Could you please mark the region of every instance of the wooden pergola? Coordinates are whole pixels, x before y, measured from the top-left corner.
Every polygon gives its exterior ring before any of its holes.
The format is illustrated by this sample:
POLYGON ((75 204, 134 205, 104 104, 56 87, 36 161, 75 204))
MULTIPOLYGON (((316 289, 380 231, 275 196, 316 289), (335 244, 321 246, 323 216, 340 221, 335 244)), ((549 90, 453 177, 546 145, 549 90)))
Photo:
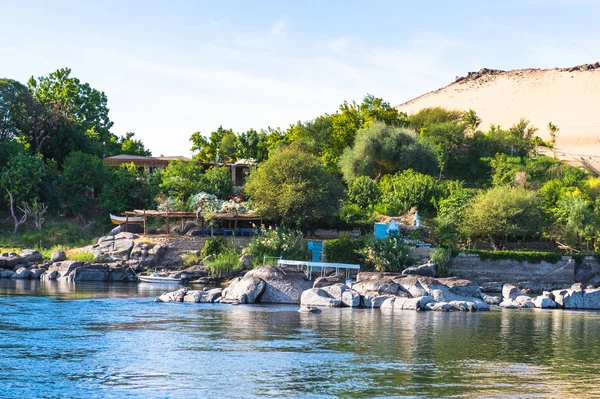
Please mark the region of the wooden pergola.
MULTIPOLYGON (((199 220, 201 224, 202 236, 205 236, 205 219, 202 215, 198 216, 195 212, 179 212, 148 210, 134 210, 122 213, 125 218, 125 230, 127 233, 129 224, 137 222, 141 219, 143 223, 143 234, 146 235, 146 222, 147 218, 155 218, 157 217, 166 219, 167 231, 170 235, 170 226, 169 219, 181 220, 181 232, 184 228, 184 220, 199 220)), ((262 215, 244 214, 215 214, 214 219, 221 221, 228 221, 230 229, 233 222, 233 232, 237 229, 238 222, 242 221, 253 222, 259 222, 259 226, 263 224, 263 219, 262 215)))

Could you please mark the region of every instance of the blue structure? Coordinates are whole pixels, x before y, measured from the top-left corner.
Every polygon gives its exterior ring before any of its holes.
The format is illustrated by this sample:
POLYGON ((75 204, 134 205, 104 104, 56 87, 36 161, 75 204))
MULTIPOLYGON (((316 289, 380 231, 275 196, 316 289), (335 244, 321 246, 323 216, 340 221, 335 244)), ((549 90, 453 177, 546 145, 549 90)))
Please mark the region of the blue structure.
POLYGON ((322 262, 323 252, 323 242, 321 241, 309 241, 308 244, 308 249, 311 253, 311 261, 314 262, 322 262))
POLYGON ((396 221, 392 219, 391 223, 375 223, 374 235, 375 239, 383 239, 393 234, 396 235, 402 235, 398 225, 396 221))

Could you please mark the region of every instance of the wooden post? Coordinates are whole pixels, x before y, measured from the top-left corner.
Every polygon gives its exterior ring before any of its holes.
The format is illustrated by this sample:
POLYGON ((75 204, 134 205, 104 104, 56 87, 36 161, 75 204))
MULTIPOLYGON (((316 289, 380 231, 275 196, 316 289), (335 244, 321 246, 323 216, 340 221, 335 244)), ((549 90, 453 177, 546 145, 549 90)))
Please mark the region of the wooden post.
POLYGON ((145 237, 146 235, 146 211, 144 208, 143 215, 143 219, 144 223, 143 228, 143 233, 145 237))
POLYGON ((182 216, 181 223, 181 227, 180 234, 183 235, 184 227, 184 219, 182 216))
POLYGON ((126 226, 125 232, 128 232, 128 228, 129 216, 130 215, 126 214, 126 219, 125 228, 126 226))
POLYGON ((167 204, 166 211, 166 219, 167 231, 167 235, 170 235, 170 231, 169 218, 168 213, 169 215, 169 209, 167 204))
POLYGON ((201 225, 202 233, 202 237, 205 237, 206 236, 205 227, 205 222, 204 217, 201 217, 201 225))

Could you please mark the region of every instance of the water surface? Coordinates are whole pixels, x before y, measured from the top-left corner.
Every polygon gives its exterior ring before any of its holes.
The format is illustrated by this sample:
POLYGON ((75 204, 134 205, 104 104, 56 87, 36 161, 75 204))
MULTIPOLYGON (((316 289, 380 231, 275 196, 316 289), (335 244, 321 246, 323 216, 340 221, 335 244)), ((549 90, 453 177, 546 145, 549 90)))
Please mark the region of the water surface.
POLYGON ((61 284, 54 282, 0 280, 0 397, 93 398, 162 398, 219 397, 238 398, 265 397, 353 398, 374 397, 493 397, 512 398, 535 397, 600 397, 600 314, 596 312, 576 312, 529 310, 499 310, 483 313, 405 312, 390 314, 377 310, 329 309, 320 314, 300 314, 294 306, 232 306, 213 304, 185 304, 153 303, 155 296, 171 288, 129 284, 61 284))

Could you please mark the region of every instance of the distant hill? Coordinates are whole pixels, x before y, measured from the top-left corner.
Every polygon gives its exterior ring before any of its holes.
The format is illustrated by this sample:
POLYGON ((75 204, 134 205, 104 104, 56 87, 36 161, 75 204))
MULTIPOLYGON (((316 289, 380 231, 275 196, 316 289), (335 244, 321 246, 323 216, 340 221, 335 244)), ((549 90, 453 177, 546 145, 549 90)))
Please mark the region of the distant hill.
POLYGON ((551 121, 560 128, 557 138, 557 149, 561 158, 600 171, 600 62, 568 68, 542 69, 529 69, 505 71, 484 68, 477 72, 471 72, 465 77, 458 77, 449 85, 398 105, 396 109, 410 114, 427 107, 440 106, 452 109, 475 110, 482 120, 482 128, 486 129, 491 124, 497 124, 507 128, 523 117, 528 119, 539 129, 537 135, 546 140, 549 136, 546 126, 551 121))

